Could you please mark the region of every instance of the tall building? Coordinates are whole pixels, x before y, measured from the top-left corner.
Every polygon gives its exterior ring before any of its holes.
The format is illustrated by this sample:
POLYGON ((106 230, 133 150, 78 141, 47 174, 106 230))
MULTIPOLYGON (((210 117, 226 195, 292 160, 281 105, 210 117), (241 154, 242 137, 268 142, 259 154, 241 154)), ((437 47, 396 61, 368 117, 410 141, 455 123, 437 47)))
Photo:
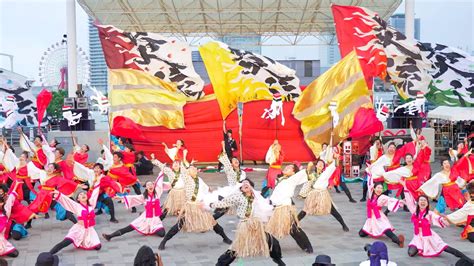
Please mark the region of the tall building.
POLYGON ((104 93, 107 93, 108 83, 107 66, 105 61, 103 52, 97 29, 93 24, 93 20, 89 19, 89 42, 90 64, 90 80, 91 86, 104 93))
MULTIPOLYGON (((405 34, 405 14, 395 14, 389 18, 388 24, 393 27, 400 32, 404 34, 405 34)), ((420 20, 419 18, 415 18, 415 22, 414 27, 415 27, 414 32, 414 36, 416 40, 420 40, 420 20)))

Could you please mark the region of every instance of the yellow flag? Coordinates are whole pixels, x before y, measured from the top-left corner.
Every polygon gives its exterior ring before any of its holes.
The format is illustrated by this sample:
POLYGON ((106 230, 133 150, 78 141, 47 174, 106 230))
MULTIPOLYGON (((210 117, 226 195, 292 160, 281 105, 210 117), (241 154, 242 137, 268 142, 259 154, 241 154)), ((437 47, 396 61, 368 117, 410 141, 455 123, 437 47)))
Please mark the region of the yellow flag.
POLYGON ((199 51, 205 65, 217 99, 219 104, 221 113, 224 119, 237 107, 237 102, 248 102, 258 100, 272 100, 276 97, 280 97, 284 100, 292 100, 298 97, 301 93, 298 79, 295 71, 269 58, 243 50, 233 49, 225 44, 218 42, 211 42, 199 47, 199 51))
POLYGON ((178 90, 175 85, 163 81, 144 72, 130 69, 109 69, 109 84, 112 89, 109 96, 111 120, 118 116, 124 116, 143 126, 164 126, 170 129, 184 128, 183 106, 186 104, 186 96, 178 90))
POLYGON ((331 132, 334 132, 334 143, 344 140, 348 135, 353 123, 355 114, 360 107, 372 107, 372 102, 370 98, 371 93, 366 84, 362 70, 355 52, 353 51, 345 56, 344 58, 322 75, 311 83, 304 91, 296 103, 293 110, 293 116, 301 122, 301 127, 306 142, 316 156, 319 156, 322 144, 330 141, 331 132), (336 111, 339 117, 339 121, 335 128, 333 128, 332 117, 329 107, 330 102, 337 102, 336 111))

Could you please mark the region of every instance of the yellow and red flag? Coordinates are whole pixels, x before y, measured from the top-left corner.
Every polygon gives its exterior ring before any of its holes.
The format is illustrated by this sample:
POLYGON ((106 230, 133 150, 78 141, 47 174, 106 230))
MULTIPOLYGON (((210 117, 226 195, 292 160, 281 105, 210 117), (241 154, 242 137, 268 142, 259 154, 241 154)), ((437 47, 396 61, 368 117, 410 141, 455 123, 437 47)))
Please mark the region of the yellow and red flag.
MULTIPOLYGON (((371 93, 366 84, 363 72, 358 60, 357 55, 354 51, 347 55, 340 61, 330 69, 310 84, 303 92, 297 101, 293 109, 293 116, 301 122, 301 128, 304 134, 304 139, 315 155, 318 156, 321 150, 322 143, 329 143, 331 132, 334 132, 333 144, 345 139, 349 136, 358 112, 359 108, 373 108, 372 102, 370 97, 371 93), (336 103, 335 111, 340 120, 334 128, 333 124, 330 106, 331 101, 336 103)), ((374 113, 373 118, 369 123, 377 123, 374 113)), ((375 132, 366 132, 366 135, 372 134, 375 132)))
POLYGON ((186 102, 186 96, 176 89, 176 85, 165 82, 142 71, 130 69, 109 69, 109 84, 112 88, 109 96, 111 121, 116 117, 121 116, 128 118, 137 124, 144 126, 163 126, 170 129, 184 128, 184 124, 183 107, 186 102))

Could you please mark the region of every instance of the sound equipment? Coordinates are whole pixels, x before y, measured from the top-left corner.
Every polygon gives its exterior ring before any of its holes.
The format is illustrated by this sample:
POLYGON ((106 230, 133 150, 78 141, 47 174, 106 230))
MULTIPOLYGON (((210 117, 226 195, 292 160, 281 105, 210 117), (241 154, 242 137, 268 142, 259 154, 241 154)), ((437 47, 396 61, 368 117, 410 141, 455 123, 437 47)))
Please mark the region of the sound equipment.
POLYGON ((79 123, 79 124, 76 125, 71 127, 68 126, 68 122, 66 119, 62 119, 61 121, 60 119, 60 131, 71 131, 69 130, 76 131, 94 131, 95 129, 95 120, 93 119, 81 119, 79 123))
POLYGON ((64 101, 63 106, 67 106, 72 107, 73 110, 75 107, 75 98, 73 97, 67 97, 69 98, 64 98, 64 101))
POLYGON ((82 98, 78 98, 76 99, 77 105, 77 109, 88 109, 88 102, 87 98, 83 97, 82 98))

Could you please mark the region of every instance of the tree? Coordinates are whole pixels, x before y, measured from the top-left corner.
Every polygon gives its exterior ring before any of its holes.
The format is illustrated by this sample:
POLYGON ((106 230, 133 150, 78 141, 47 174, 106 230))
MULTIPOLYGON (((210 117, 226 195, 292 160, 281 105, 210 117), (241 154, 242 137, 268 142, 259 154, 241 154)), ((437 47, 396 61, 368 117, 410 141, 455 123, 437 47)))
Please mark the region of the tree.
POLYGON ((62 107, 64 103, 64 99, 67 97, 67 90, 60 90, 56 91, 52 91, 53 97, 47 109, 47 111, 48 115, 56 119, 62 119, 62 107))

